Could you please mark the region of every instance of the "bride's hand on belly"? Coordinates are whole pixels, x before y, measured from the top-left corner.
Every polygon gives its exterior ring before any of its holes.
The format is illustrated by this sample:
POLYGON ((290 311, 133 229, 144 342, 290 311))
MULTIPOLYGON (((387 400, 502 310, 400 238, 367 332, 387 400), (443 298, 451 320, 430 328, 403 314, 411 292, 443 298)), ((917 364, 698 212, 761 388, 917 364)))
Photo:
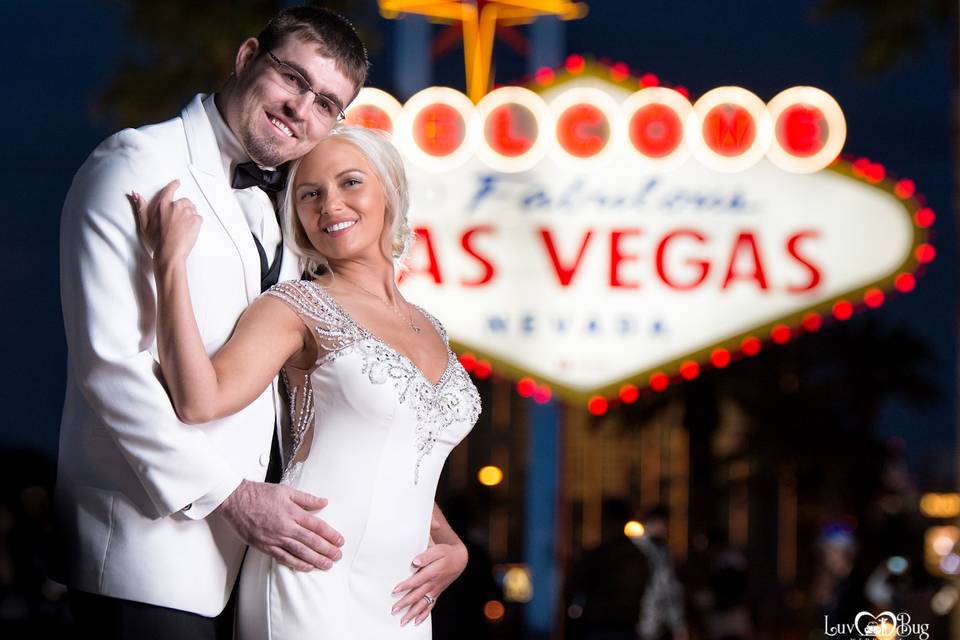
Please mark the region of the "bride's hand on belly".
POLYGON ((396 594, 405 593, 401 599, 391 608, 394 615, 406 609, 401 621, 402 627, 413 619, 418 626, 429 614, 437 598, 462 572, 466 566, 468 557, 466 547, 460 542, 453 544, 432 543, 425 552, 414 558, 412 564, 417 570, 411 577, 397 585, 391 593, 396 594))

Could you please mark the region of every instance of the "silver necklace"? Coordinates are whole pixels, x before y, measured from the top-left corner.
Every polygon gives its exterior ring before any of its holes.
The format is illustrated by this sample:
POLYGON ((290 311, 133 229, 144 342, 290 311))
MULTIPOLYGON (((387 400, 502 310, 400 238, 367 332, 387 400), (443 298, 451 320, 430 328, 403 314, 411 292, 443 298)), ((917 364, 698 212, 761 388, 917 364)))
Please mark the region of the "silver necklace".
POLYGON ((411 330, 417 334, 421 333, 421 328, 414 323, 411 309, 409 303, 403 302, 407 307, 408 313, 408 317, 404 317, 396 307, 376 294, 367 289, 358 283, 341 275, 340 278, 353 285, 377 300, 390 310, 402 320, 410 326, 411 330))

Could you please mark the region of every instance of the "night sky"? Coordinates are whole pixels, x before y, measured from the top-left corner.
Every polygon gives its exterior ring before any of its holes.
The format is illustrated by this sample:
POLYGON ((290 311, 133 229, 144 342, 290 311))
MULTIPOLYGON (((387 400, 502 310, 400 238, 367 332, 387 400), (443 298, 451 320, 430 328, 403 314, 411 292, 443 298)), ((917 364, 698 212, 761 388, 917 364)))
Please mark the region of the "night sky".
MULTIPOLYGON (((912 466, 926 480, 948 481, 952 472, 957 388, 954 337, 957 285, 950 197, 951 191, 949 28, 932 29, 923 49, 880 78, 864 78, 855 72, 854 60, 863 28, 852 14, 814 21, 815 1, 621 2, 593 0, 588 18, 567 25, 567 51, 626 62, 634 72, 654 72, 667 83, 687 86, 693 99, 712 87, 729 84, 743 86, 767 100, 786 87, 807 84, 822 88, 839 100, 848 121, 846 151, 882 162, 893 174, 912 178, 938 216, 932 235, 939 254, 913 292, 864 315, 879 317, 887 327, 906 327, 929 343, 939 359, 930 373, 941 385, 941 401, 922 411, 894 401, 885 406, 877 433, 905 437, 912 466)), ((91 106, 121 58, 138 48, 125 34, 123 4, 104 0, 24 3, 5 0, 0 8, 5 37, 0 45, 6 69, 5 99, 0 104, 4 126, 2 163, 8 186, 0 192, 0 211, 6 229, 2 235, 2 279, 8 302, 2 318, 5 339, 0 446, 28 448, 55 455, 65 371, 65 349, 59 303, 57 252, 59 211, 73 174, 93 147, 115 129, 110 122, 93 118, 91 106)), ((357 17, 378 27, 382 43, 375 55, 370 85, 391 89, 391 22, 377 18, 373 0, 358 1, 357 17)), ((437 62, 434 82, 462 88, 462 51, 456 49, 437 62)), ((497 82, 516 80, 525 72, 523 59, 501 45, 497 50, 497 82)))

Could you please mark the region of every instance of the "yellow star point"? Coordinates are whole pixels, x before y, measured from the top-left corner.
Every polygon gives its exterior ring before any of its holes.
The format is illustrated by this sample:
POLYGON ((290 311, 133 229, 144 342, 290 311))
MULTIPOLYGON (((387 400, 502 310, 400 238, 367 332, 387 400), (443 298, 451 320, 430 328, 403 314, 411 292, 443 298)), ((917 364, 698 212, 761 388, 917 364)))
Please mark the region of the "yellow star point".
POLYGON ((585 2, 566 0, 379 0, 381 16, 390 19, 396 18, 403 14, 421 15, 443 22, 462 24, 463 32, 465 67, 468 95, 476 103, 486 94, 489 85, 494 35, 498 23, 513 25, 530 23, 539 16, 552 15, 564 20, 572 20, 584 17, 588 11, 585 2))

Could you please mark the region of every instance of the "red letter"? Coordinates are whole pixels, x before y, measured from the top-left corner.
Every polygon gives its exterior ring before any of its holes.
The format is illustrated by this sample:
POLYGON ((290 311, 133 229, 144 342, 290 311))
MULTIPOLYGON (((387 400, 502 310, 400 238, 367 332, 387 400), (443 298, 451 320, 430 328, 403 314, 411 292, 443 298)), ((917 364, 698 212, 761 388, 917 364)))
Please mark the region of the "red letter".
POLYGON ((591 157, 603 150, 609 140, 610 134, 610 126, 604 113, 592 105, 580 103, 567 108, 559 117, 556 126, 556 133, 558 141, 564 150, 574 156, 581 158, 591 157))
POLYGON ((678 229, 667 234, 659 243, 656 254, 656 267, 659 277, 667 286, 679 290, 689 290, 695 288, 705 281, 710 269, 710 262, 706 260, 687 259, 686 264, 699 266, 699 275, 694 281, 684 284, 679 284, 667 276, 665 265, 665 255, 668 243, 676 237, 689 237, 700 243, 705 242, 706 237, 694 230, 688 229, 678 229))
POLYGON ((751 279, 756 281, 761 290, 767 290, 767 285, 755 236, 752 232, 741 232, 738 236, 733 249, 725 278, 721 287, 725 290, 733 279, 751 279), (753 269, 752 273, 746 274, 735 274, 734 270, 741 247, 749 246, 753 263, 753 269))
POLYGON ((473 287, 482 285, 492 280, 495 272, 492 263, 474 249, 471 243, 472 236, 479 232, 486 233, 490 233, 495 230, 490 224, 469 228, 462 236, 461 241, 461 246, 467 254, 479 262, 483 269, 483 273, 479 278, 472 280, 461 279, 461 285, 468 287, 473 287))
MULTIPOLYGON (((425 274, 430 276, 434 281, 438 285, 442 284, 442 279, 439 264, 432 240, 429 228, 425 227, 416 227, 414 231, 416 235, 414 245, 411 250, 411 254, 419 249, 421 245, 425 248, 427 256, 428 263, 424 266, 416 268, 412 266, 401 275, 400 280, 401 282, 407 278, 416 274, 425 274)), ((407 263, 412 265, 412 261, 407 263)))
POLYGON ((534 141, 524 135, 522 131, 516 131, 513 120, 513 111, 510 104, 505 104, 493 110, 488 117, 490 131, 487 135, 487 140, 493 150, 503 155, 512 157, 521 155, 532 147, 534 141))
POLYGON ((565 287, 569 285, 582 259, 593 232, 588 230, 583 239, 577 256, 571 267, 566 266, 561 263, 549 229, 541 226, 540 233, 548 251, 554 270, 561 285, 565 287))
POLYGON ((821 275, 819 269, 809 260, 799 254, 797 250, 799 241, 807 237, 814 238, 819 237, 819 233, 813 229, 796 233, 789 238, 787 244, 787 250, 790 256, 809 270, 810 274, 810 279, 804 286, 790 285, 786 288, 789 293, 799 293, 813 289, 821 282, 821 275))
POLYGON ((613 230, 610 239, 610 286, 614 288, 622 288, 635 289, 639 288, 639 283, 635 282, 624 282, 620 279, 619 272, 619 266, 621 262, 628 260, 634 261, 639 257, 635 254, 625 254, 621 253, 619 243, 622 236, 637 236, 641 233, 639 229, 624 229, 622 230, 613 230))

